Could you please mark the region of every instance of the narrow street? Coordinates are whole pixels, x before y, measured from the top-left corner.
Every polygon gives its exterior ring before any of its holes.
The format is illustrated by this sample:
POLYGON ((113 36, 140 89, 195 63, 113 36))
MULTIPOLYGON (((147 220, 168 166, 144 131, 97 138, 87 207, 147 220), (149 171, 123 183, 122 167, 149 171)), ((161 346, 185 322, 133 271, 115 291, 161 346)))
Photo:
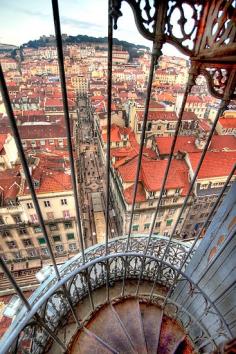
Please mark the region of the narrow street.
MULTIPOLYGON (((78 168, 79 191, 81 204, 82 216, 82 223, 84 230, 85 247, 89 247, 97 243, 97 239, 95 221, 92 200, 92 193, 97 192, 101 193, 102 208, 105 218, 105 207, 106 203, 105 192, 105 168, 99 160, 97 149, 97 142, 93 135, 93 125, 90 120, 85 98, 79 98, 78 103, 78 111, 77 136, 78 168)), ((109 237, 117 236, 117 228, 112 217, 109 217, 109 237)))

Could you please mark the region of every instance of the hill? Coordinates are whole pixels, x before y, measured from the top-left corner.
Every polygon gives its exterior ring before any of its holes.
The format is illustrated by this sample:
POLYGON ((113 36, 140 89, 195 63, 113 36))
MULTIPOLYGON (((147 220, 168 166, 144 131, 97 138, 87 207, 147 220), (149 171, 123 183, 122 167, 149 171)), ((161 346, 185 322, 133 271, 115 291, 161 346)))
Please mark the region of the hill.
MULTIPOLYGON (((107 44, 107 37, 94 37, 85 35, 81 35, 73 36, 62 35, 63 43, 68 44, 79 44, 84 43, 103 44, 107 44)), ((114 38, 113 41, 114 45, 118 46, 122 46, 123 49, 128 51, 130 55, 131 58, 135 57, 140 55, 140 51, 145 50, 143 51, 149 50, 149 48, 145 46, 141 45, 137 45, 132 43, 114 38)), ((48 46, 55 45, 55 37, 53 36, 43 36, 39 38, 41 39, 35 40, 31 40, 28 42, 23 44, 23 47, 34 48, 36 48, 48 46)))

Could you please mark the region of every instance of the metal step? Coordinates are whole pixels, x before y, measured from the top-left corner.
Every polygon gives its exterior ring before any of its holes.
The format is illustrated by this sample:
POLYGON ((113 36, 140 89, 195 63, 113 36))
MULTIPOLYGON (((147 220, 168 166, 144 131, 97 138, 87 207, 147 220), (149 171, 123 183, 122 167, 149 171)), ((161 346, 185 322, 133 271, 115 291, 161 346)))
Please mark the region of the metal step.
POLYGON ((132 342, 136 352, 140 354, 147 354, 147 350, 142 321, 139 305, 138 299, 125 299, 125 300, 114 305, 114 308, 123 324, 132 342))
POLYGON ((158 354, 174 354, 180 343, 184 340, 185 336, 185 334, 178 324, 173 320, 164 316, 163 317, 161 327, 159 342, 158 347, 158 354))
POLYGON ((132 346, 132 345, 123 327, 112 309, 111 305, 106 305, 98 311, 92 320, 88 324, 86 327, 103 341, 107 343, 110 347, 115 348, 116 351, 121 354, 132 354, 136 353, 132 346))
POLYGON ((147 347, 147 350, 148 354, 156 354, 157 352, 158 346, 161 327, 163 313, 161 309, 155 305, 143 303, 140 303, 140 308, 143 324, 144 333, 147 347))
POLYGON ((112 349, 110 349, 100 341, 96 338, 97 337, 88 330, 84 329, 79 333, 79 340, 74 341, 73 345, 69 352, 71 354, 89 354, 93 353, 100 354, 118 354, 118 352, 112 349))

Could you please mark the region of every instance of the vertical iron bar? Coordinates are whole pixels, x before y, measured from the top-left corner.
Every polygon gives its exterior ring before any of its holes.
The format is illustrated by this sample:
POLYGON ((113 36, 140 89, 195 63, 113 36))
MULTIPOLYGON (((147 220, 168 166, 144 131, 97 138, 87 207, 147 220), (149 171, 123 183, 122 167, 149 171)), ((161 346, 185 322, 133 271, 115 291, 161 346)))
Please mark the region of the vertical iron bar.
MULTIPOLYGON (((57 279, 60 280, 60 276, 49 238, 43 218, 42 214, 36 194, 32 181, 30 173, 24 151, 14 115, 12 107, 5 80, 2 69, 1 64, 0 65, 0 81, 1 85, 0 86, 1 92, 5 107, 9 120, 11 128, 15 141, 21 162, 27 183, 28 185, 38 218, 40 226, 44 235, 53 265, 57 279)), ((70 304, 70 302, 65 285, 64 284, 63 289, 68 300, 70 304)), ((72 311, 78 325, 79 325, 79 322, 73 308, 72 307, 72 311)))
MULTIPOLYGON (((9 280, 10 281, 19 297, 26 307, 29 312, 32 308, 30 304, 24 295, 21 289, 17 283, 15 279, 11 273, 2 257, 0 255, 0 264, 4 272, 7 276, 9 280)), ((64 351, 66 351, 66 347, 65 346, 61 341, 50 329, 43 321, 41 317, 40 317, 38 313, 35 313, 34 317, 35 317, 37 322, 44 328, 49 335, 50 336, 51 336, 53 340, 55 340, 58 344, 63 350, 64 351)))
POLYGON ((168 299, 171 295, 173 291, 181 271, 186 263, 187 260, 191 254, 196 244, 200 238, 203 232, 207 226, 212 216, 219 204, 221 200, 223 195, 226 190, 231 179, 236 169, 236 164, 235 164, 232 169, 215 203, 211 211, 194 241, 188 252, 185 256, 182 262, 182 263, 178 269, 177 273, 174 278, 173 283, 170 289, 169 289, 164 301, 164 306, 168 299))
POLYGON ((76 215, 77 223, 79 231, 79 236, 80 246, 82 257, 83 263, 85 263, 84 247, 83 236, 79 206, 79 201, 77 188, 75 167, 73 153, 73 149, 71 135, 71 129, 69 111, 67 92, 66 83, 64 63, 63 49, 61 33, 60 20, 59 13, 58 0, 52 0, 52 4, 54 24, 57 50, 59 71, 60 75, 61 88, 63 103, 65 124, 67 136, 67 143, 69 155, 71 172, 71 179, 73 187, 75 206, 76 215))
MULTIPOLYGON (((144 255, 146 255, 148 251, 149 245, 151 241, 152 235, 154 229, 157 216, 158 213, 165 188, 165 186, 169 172, 171 164, 178 135, 180 129, 184 111, 188 95, 191 91, 192 88, 194 84, 194 79, 195 73, 193 69, 193 73, 190 71, 182 102, 176 127, 174 137, 172 142, 170 154, 169 153, 167 165, 162 183, 161 189, 156 208, 152 223, 147 242, 144 252, 144 255)), ((136 295, 138 295, 140 283, 142 278, 143 273, 145 264, 143 262, 141 269, 137 287, 136 291, 136 295)))
MULTIPOLYGON (((67 141, 70 161, 71 175, 72 182, 74 194, 75 206, 77 223, 79 231, 79 236, 81 252, 83 264, 85 263, 84 245, 83 240, 83 236, 79 206, 78 190, 77 189, 76 176, 71 136, 71 131, 69 111, 67 92, 66 83, 64 63, 63 49, 61 33, 60 20, 58 2, 58 0, 52 0, 52 4, 54 24, 56 40, 60 78, 62 95, 64 112, 65 123, 67 135, 67 141)), ((72 307, 75 315, 76 315, 73 306, 69 293, 67 291, 67 297, 71 307, 72 307)), ((92 295, 90 292, 90 285, 88 285, 89 298, 92 299, 92 295)), ((93 307, 93 302, 91 302, 91 307, 93 307)), ((89 277, 85 278, 89 281, 89 277)), ((78 318, 77 323, 79 324, 78 318)))
MULTIPOLYGON (((108 252, 109 230, 109 212, 110 190, 110 154, 111 136, 110 138, 111 132, 111 115, 112 93, 112 71, 113 61, 112 63, 113 55, 113 20, 111 12, 111 0, 108 0, 108 60, 107 64, 108 66, 107 89, 107 137, 106 160, 106 203, 105 218, 106 222, 105 237, 105 254, 109 253, 108 252)), ((107 297, 107 301, 109 301, 109 259, 106 262, 106 283, 107 297)))
POLYGON ((136 170, 135 181, 134 185, 132 203, 130 220, 126 247, 126 253, 129 249, 133 217, 135 207, 135 203, 138 186, 138 183, 140 172, 144 145, 146 128, 148 117, 149 110, 149 106, 151 95, 153 78, 154 74, 155 65, 157 61, 161 54, 161 51, 159 55, 159 57, 156 53, 156 51, 154 45, 153 46, 149 71, 149 73, 146 98, 145 103, 143 122, 141 135, 140 139, 139 150, 137 165, 136 170))
POLYGON ((113 19, 111 13, 111 0, 108 0, 108 64, 107 62, 108 67, 107 88, 107 134, 106 169, 106 209, 105 216, 106 222, 105 245, 105 253, 107 254, 108 250, 109 228, 109 205, 110 195, 109 197, 110 189, 110 149, 111 139, 110 135, 111 131, 111 115, 112 93, 112 70, 113 62, 112 64, 113 52, 112 54, 113 48, 113 19))

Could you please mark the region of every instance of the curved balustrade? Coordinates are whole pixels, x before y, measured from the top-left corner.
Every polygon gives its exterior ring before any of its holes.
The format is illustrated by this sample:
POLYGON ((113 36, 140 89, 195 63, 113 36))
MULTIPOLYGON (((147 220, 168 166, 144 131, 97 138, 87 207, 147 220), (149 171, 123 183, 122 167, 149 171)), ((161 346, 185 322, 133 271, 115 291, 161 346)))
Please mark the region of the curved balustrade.
MULTIPOLYGON (((64 293, 60 288, 65 285, 74 306, 89 295, 89 288, 92 295, 94 290, 109 285, 110 288, 117 281, 125 279, 126 284, 132 279, 139 279, 142 265, 142 280, 148 281, 152 284, 156 281, 167 289, 172 285, 181 263, 190 248, 184 242, 172 241, 165 260, 161 259, 168 239, 160 236, 153 236, 150 245, 149 251, 145 256, 144 252, 148 237, 143 236, 131 237, 131 246, 132 252, 125 252, 126 237, 115 239, 109 242, 109 254, 105 255, 105 246, 97 244, 86 251, 86 262, 83 266, 80 254, 67 262, 60 268, 61 280, 59 281, 53 275, 38 288, 30 299, 32 309, 28 311, 23 308, 3 338, 0 352, 5 353, 10 347, 10 352, 43 353, 51 343, 48 333, 34 320, 34 314, 37 312, 48 326, 55 333, 71 319, 70 307, 64 293)), ((215 306, 199 287, 182 270, 179 281, 187 282, 189 286, 189 296, 200 296, 204 309, 200 316, 194 316, 185 309, 169 298, 165 301, 163 295, 155 292, 140 293, 136 295, 145 299, 149 302, 153 302, 164 308, 164 310, 169 316, 174 318, 182 324, 197 349, 206 348, 211 351, 216 347, 215 339, 222 334, 225 339, 230 338, 226 324, 215 306), (203 317, 210 314, 219 325, 219 331, 212 337, 201 321, 203 317)), ((91 314, 94 310, 93 303, 91 300, 91 314)), ((125 292, 124 296, 132 295, 125 292)))

